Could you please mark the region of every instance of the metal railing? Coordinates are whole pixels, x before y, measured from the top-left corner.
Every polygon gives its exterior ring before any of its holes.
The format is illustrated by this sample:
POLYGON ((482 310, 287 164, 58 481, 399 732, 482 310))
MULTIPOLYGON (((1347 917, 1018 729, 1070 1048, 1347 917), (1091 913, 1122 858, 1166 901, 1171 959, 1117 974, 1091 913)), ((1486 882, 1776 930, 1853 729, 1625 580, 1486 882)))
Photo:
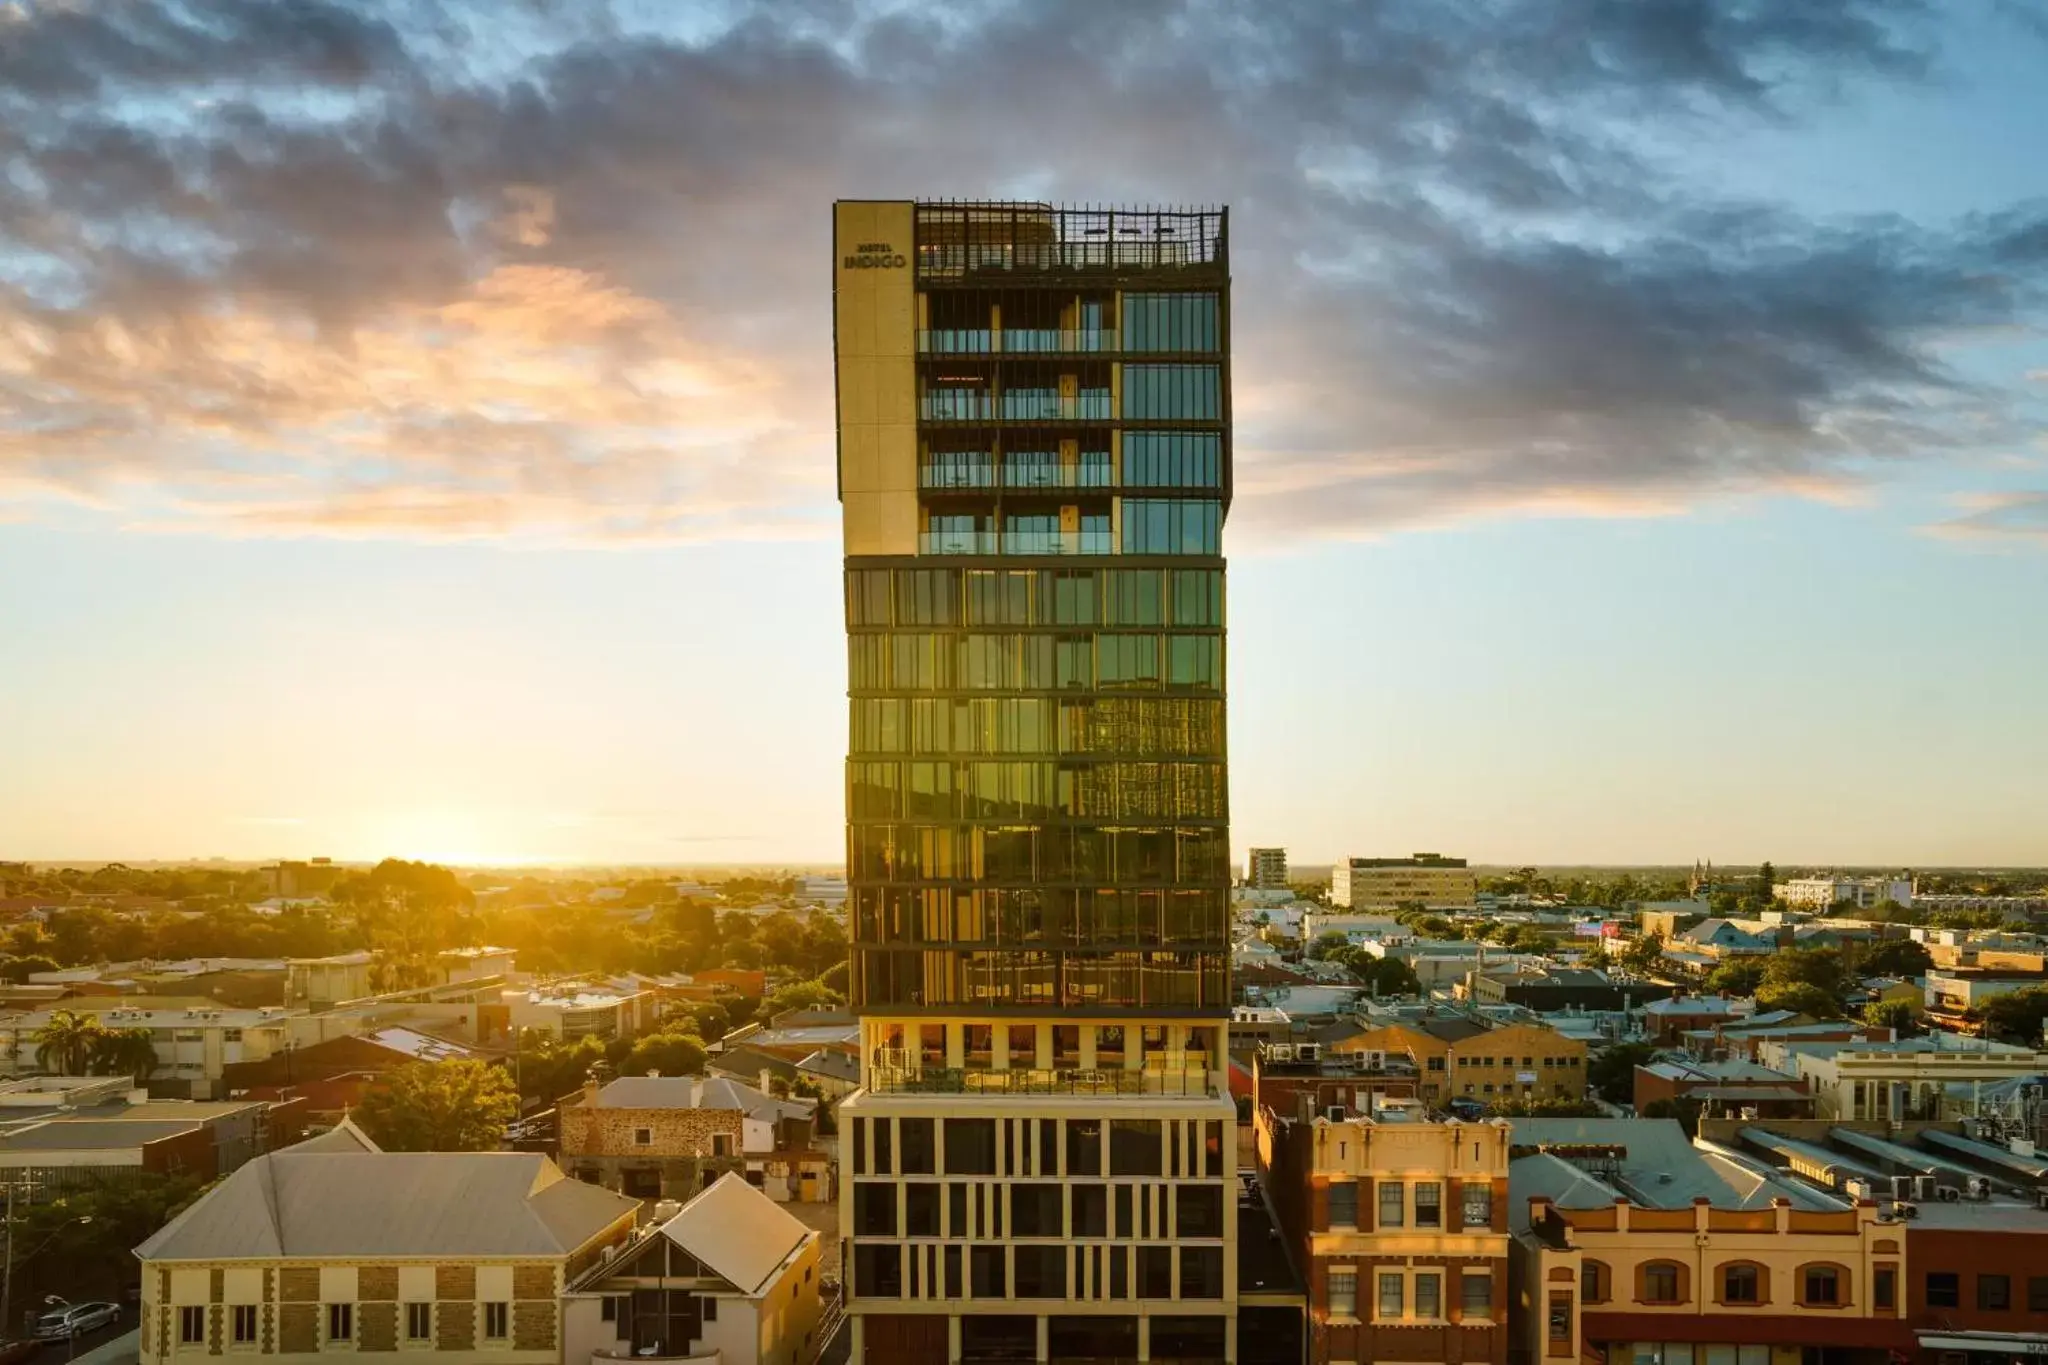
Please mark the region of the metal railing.
POLYGON ((1115 328, 1092 328, 1008 328, 1004 329, 946 328, 920 329, 915 337, 919 354, 940 355, 1023 354, 1089 354, 1116 351, 1120 335, 1115 328))
POLYGON ((947 1094, 1116 1095, 1210 1098, 1218 1094, 1220 1074, 1204 1068, 1173 1070, 1113 1070, 1076 1068, 987 1070, 934 1067, 877 1066, 870 1067, 867 1087, 875 1092, 947 1094))
POLYGON ((1109 421, 1113 415, 1109 390, 1089 390, 1069 397, 1041 390, 1009 390, 998 395, 984 390, 939 389, 926 391, 920 398, 920 418, 930 421, 1004 421, 1027 422, 1050 421, 1109 421))
POLYGON ((994 530, 961 531, 957 530, 927 531, 919 534, 919 554, 929 556, 990 556, 999 555, 1056 557, 1109 555, 1114 553, 1114 538, 1110 531, 1048 532, 1022 531, 1001 534, 994 530))

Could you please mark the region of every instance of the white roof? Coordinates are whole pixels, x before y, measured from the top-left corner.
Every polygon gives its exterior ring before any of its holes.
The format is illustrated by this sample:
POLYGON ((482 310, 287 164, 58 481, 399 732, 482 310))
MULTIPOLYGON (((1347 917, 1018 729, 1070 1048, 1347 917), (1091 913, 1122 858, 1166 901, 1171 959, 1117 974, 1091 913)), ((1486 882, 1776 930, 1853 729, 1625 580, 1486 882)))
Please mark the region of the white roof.
POLYGON ((391 1027, 366 1035, 366 1040, 420 1060, 433 1061, 468 1058, 474 1055, 473 1050, 461 1044, 401 1027, 391 1027))
POLYGON ((738 1174, 730 1172, 687 1204, 661 1228, 660 1232, 749 1296, 767 1289, 772 1275, 809 1239, 818 1235, 738 1174))
POLYGON ((288 1258, 471 1257, 565 1256, 637 1208, 640 1202, 564 1176, 546 1156, 530 1153, 395 1153, 358 1150, 349 1138, 329 1142, 329 1138, 266 1155, 244 1165, 135 1250, 144 1261, 215 1261, 288 1258))

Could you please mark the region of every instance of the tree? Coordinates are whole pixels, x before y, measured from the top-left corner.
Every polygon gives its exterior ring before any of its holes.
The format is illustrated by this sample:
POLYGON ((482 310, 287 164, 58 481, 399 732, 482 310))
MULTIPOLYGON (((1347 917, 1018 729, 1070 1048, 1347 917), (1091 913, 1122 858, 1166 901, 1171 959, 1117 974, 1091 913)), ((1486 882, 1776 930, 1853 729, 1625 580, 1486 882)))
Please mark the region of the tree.
POLYGON ((1844 1011, 1838 997, 1830 991, 1809 982, 1799 981, 1788 982, 1767 979, 1754 994, 1759 1011, 1784 1010, 1806 1015, 1818 1020, 1838 1019, 1843 1017, 1844 1011))
POLYGON ((1732 997, 1745 997, 1754 995, 1764 978, 1764 964, 1759 960, 1736 958, 1721 963, 1705 978, 1704 985, 1710 991, 1732 997))
POLYGON ((1886 939, 1869 947, 1857 957, 1856 969, 1862 976, 1890 976, 1909 979, 1923 976, 1933 965, 1931 955, 1923 944, 1907 939, 1886 939))
POLYGON ((22 956, 12 956, 0 961, 0 978, 17 985, 26 983, 32 973, 57 970, 59 964, 51 957, 39 953, 22 956))
POLYGON ((1625 1043, 1608 1048, 1590 1061, 1587 1070, 1588 1083, 1597 1095, 1612 1104, 1631 1104, 1634 1091, 1634 1074, 1636 1067, 1654 1059, 1657 1049, 1649 1043, 1625 1043))
POLYGON ((777 1015, 788 1010, 837 1007, 844 1004, 844 996, 819 981, 804 981, 785 986, 769 995, 762 1003, 757 1013, 762 1019, 771 1020, 777 1015))
POLYGON ((568 1043, 538 1030, 527 1030, 520 1040, 518 1055, 518 1083, 521 1096, 542 1106, 551 1106, 583 1085, 593 1066, 609 1060, 604 1040, 589 1035, 568 1043))
POLYGON ((1832 996, 1839 996, 1845 983, 1845 975, 1840 952, 1834 949, 1781 949, 1766 960, 1763 973, 1763 982, 1767 985, 1811 985, 1832 996))
POLYGON ((1306 950, 1306 956, 1313 961, 1332 957, 1340 951, 1350 946, 1348 938, 1341 932, 1332 930, 1319 934, 1306 950))
POLYGON ((850 961, 842 959, 826 969, 817 979, 823 985, 828 989, 838 993, 843 997, 849 986, 850 978, 850 961))
POLYGON ((1758 869, 1755 881, 1755 899, 1761 905, 1769 905, 1775 897, 1775 870, 1771 862, 1765 860, 1758 869))
POLYGON ((1912 1002, 1907 1000, 1872 1001, 1864 1010, 1864 1021, 1874 1027, 1895 1029, 1899 1039, 1917 1036, 1921 1031, 1919 1016, 1912 1002))
POLYGON ((2048 1020, 2048 988, 2032 988, 1994 997, 1971 1011, 1983 1024, 1986 1035, 1995 1039, 2020 1043, 2038 1047, 2042 1043, 2044 1022, 2048 1020))
POLYGON ((131 1076, 137 1085, 143 1084, 159 1065, 150 1030, 145 1028, 105 1030, 93 1045, 89 1067, 93 1074, 131 1076))
POLYGON ((1624 968, 1638 975, 1648 975, 1663 962, 1664 938, 1656 932, 1642 935, 1629 941, 1616 957, 1624 968))
POLYGON ((1360 952, 1347 963, 1354 977, 1377 995, 1385 996, 1408 995, 1419 995, 1423 992, 1418 976, 1408 964, 1398 959, 1377 957, 1360 952))
POLYGON ((37 1063, 45 1072, 74 1076, 89 1074, 87 1069, 106 1034, 95 1017, 68 1010, 54 1011, 48 1022, 33 1035, 37 1063))
POLYGON ((1540 1097, 1524 1099, 1518 1097, 1501 1101, 1491 1106, 1489 1111, 1493 1116, 1508 1117, 1604 1117, 1607 1112, 1589 1100, 1575 1100, 1552 1097, 1540 1097))
POLYGON ((696 1075, 702 1073, 708 1055, 702 1039, 689 1034, 662 1032, 645 1036, 635 1042, 625 1061, 623 1069, 626 1074, 696 1075))
POLYGON ((379 1146, 392 1151, 493 1151, 501 1147, 505 1128, 519 1112, 519 1095, 503 1068, 477 1061, 460 1060, 436 1063, 413 1063, 389 1072, 377 1087, 367 1092, 352 1116, 379 1146))

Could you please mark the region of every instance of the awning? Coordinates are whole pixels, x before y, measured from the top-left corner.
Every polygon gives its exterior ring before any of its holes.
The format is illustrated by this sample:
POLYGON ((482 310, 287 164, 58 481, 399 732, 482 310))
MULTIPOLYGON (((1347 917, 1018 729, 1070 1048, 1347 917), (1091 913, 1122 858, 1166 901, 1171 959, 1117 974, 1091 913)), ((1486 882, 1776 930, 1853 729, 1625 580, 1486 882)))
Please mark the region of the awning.
POLYGON ((1603 1342, 1638 1341, 1690 1342, 1703 1344, 1834 1346, 1858 1348, 1911 1350, 1922 1343, 1907 1324, 1898 1320, 1844 1317, 1804 1307, 1793 1312, 1777 1311, 1705 1314, 1586 1311, 1582 1316, 1583 1335, 1587 1340, 1603 1342))

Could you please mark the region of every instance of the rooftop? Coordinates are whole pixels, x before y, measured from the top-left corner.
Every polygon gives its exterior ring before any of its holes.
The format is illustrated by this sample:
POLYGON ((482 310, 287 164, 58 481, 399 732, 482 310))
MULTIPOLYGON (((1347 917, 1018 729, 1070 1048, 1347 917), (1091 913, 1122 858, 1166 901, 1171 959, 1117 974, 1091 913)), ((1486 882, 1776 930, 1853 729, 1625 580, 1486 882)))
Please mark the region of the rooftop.
POLYGON ((1719 1209, 1767 1209, 1779 1197, 1808 1210, 1840 1210, 1843 1201, 1782 1177, 1767 1164, 1718 1149, 1696 1147, 1679 1121, 1666 1119, 1513 1118, 1513 1149, 1524 1154, 1510 1164, 1511 1209, 1518 1226, 1526 1226, 1528 1197, 1543 1194, 1561 1208, 1603 1208, 1621 1197, 1648 1208, 1686 1208, 1702 1197, 1719 1209), (1532 1163, 1537 1154, 1549 1159, 1532 1163))

